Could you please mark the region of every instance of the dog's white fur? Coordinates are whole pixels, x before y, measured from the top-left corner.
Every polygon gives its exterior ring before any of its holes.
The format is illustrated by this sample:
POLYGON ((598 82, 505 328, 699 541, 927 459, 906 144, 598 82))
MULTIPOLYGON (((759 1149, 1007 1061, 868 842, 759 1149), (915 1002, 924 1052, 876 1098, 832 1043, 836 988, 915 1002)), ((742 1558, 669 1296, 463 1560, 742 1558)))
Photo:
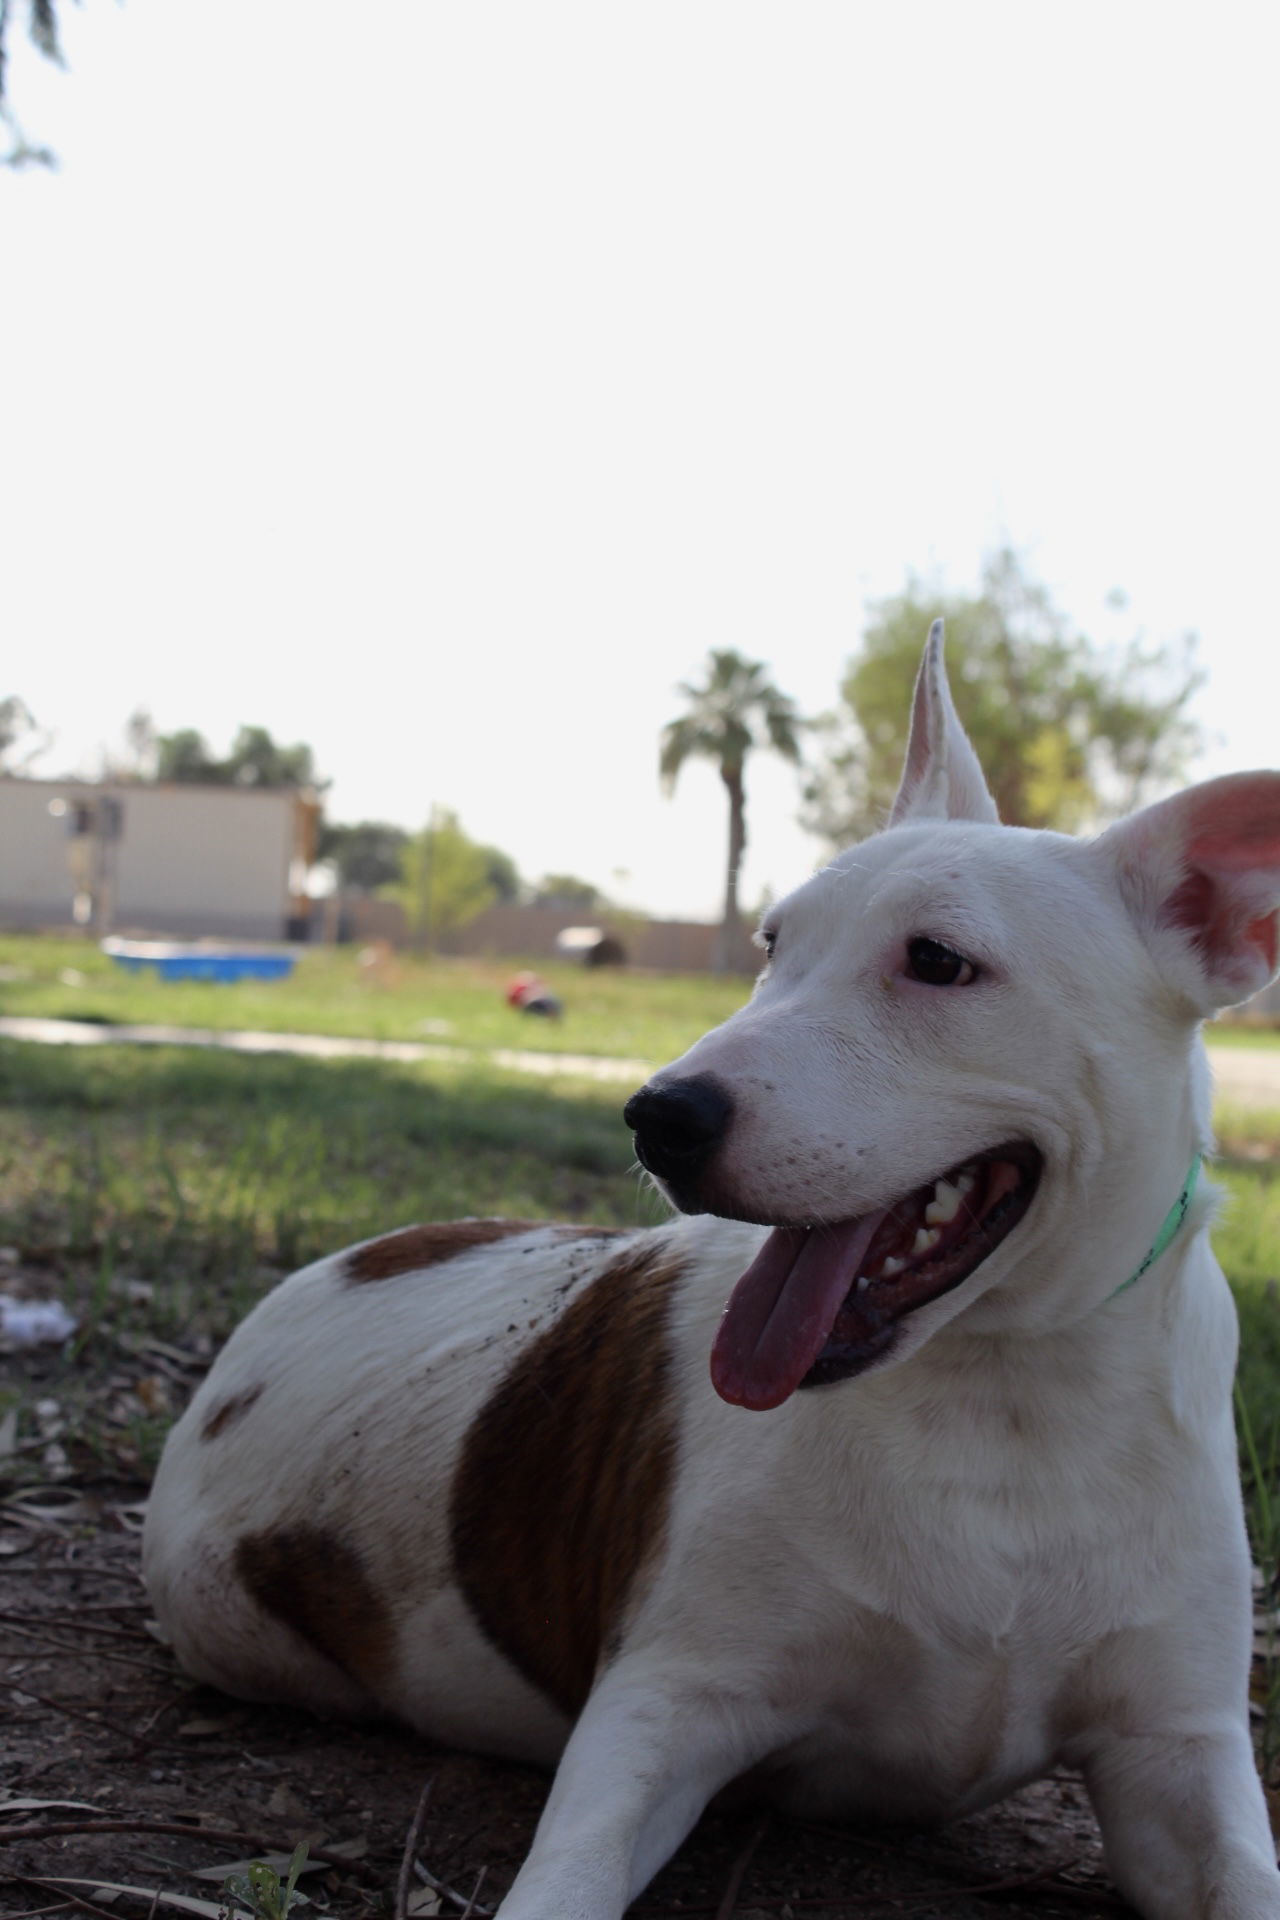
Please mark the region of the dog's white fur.
POLYGON ((1280 889, 1280 775, 1235 776, 1150 809, 1091 843, 1000 826, 952 708, 934 636, 921 673, 906 773, 891 827, 815 876, 768 916, 777 953, 748 1005, 654 1083, 711 1075, 735 1103, 707 1205, 769 1221, 840 1220, 880 1206, 995 1143, 1025 1137, 1044 1154, 1044 1176, 1026 1217, 959 1288, 912 1313, 884 1361, 861 1377, 798 1392, 767 1413, 726 1405, 708 1385, 707 1357, 725 1299, 765 1233, 713 1213, 675 1220, 650 1238, 682 1270, 669 1310, 678 1465, 660 1540, 575 1726, 506 1662, 472 1618, 452 1573, 444 1512, 459 1447, 530 1333, 558 1311, 571 1260, 583 1286, 619 1252, 533 1230, 375 1290, 343 1285, 341 1255, 287 1280, 237 1332, 166 1449, 148 1516, 147 1575, 160 1617, 188 1668, 235 1692, 357 1713, 381 1706, 440 1739, 548 1760, 563 1756, 531 1854, 502 1907, 503 1920, 616 1920, 725 1783, 751 1769, 785 1806, 828 1817, 861 1813, 915 1821, 966 1812, 1061 1764, 1083 1770, 1117 1883, 1147 1920, 1280 1920, 1280 1877, 1247 1729, 1251 1583, 1230 1410, 1236 1334, 1231 1297, 1209 1247, 1207 1197, 1138 1284, 1116 1291, 1146 1255, 1210 1127, 1200 1019, 1258 988, 1274 970, 1280 889), (245 1594, 230 1555, 238 1536, 310 1516, 342 1528, 378 1590, 396 1595, 396 1663, 375 1695, 245 1594), (904 945, 924 934, 980 963, 974 983, 941 989, 909 977, 904 945), (202 1441, 212 1406, 267 1382, 251 1414, 202 1441))

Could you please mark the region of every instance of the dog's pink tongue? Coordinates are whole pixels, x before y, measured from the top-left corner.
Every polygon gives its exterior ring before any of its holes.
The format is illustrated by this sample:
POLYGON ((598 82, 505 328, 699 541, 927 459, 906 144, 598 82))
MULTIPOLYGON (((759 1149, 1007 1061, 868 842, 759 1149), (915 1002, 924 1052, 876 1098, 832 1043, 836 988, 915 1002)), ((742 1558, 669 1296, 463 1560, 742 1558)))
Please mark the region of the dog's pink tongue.
POLYGON ((787 1399, 817 1360, 885 1213, 877 1211, 864 1217, 814 1228, 776 1228, 732 1291, 714 1342, 711 1359, 711 1379, 722 1399, 753 1410, 771 1409, 787 1399))

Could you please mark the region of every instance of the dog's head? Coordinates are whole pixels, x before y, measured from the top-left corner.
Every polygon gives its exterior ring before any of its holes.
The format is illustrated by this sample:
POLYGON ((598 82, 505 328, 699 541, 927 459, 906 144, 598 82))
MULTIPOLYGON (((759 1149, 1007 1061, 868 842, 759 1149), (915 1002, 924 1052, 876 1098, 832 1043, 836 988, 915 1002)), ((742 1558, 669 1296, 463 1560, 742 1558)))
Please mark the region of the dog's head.
POLYGON ((749 1004, 639 1091, 625 1109, 641 1160, 679 1208, 769 1224, 774 1230, 728 1303, 713 1356, 713 1379, 723 1397, 755 1409, 776 1406, 793 1392, 902 1360, 961 1312, 975 1331, 1048 1326, 1102 1301, 1142 1258, 1208 1125, 1195 1031, 1204 1015, 1251 995, 1276 971, 1280 946, 1280 773, 1228 776, 1151 807, 1091 843, 1002 825, 950 698, 937 622, 919 670, 903 781, 886 830, 827 865, 766 915, 760 935, 768 960, 749 1004))

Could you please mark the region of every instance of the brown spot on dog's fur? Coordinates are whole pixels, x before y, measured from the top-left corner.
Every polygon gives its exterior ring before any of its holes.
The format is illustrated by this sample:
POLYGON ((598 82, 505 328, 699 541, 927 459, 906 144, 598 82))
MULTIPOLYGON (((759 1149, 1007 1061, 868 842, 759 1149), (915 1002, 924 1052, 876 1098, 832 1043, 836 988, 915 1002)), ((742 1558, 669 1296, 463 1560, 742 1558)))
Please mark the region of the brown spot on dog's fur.
POLYGON ((346 1279, 357 1284, 391 1278, 454 1259, 460 1254, 515 1234, 529 1232, 550 1223, 527 1220, 488 1218, 413 1225, 381 1237, 354 1249, 346 1260, 346 1279))
POLYGON ((601 1657, 622 1626, 629 1598, 662 1533, 676 1449, 675 1419, 668 1390, 669 1357, 666 1318, 681 1265, 647 1239, 609 1265, 522 1354, 482 1408, 464 1443, 451 1502, 452 1545, 459 1584, 484 1633, 518 1670, 572 1715, 582 1708, 601 1657))
POLYGON ((229 1427, 237 1423, 257 1402, 265 1391, 265 1386, 261 1383, 226 1400, 209 1413, 201 1429, 201 1440, 208 1441, 215 1439, 229 1427))
POLYGON ((372 1688, 392 1667, 394 1631, 388 1605, 374 1588, 360 1553, 338 1536, 317 1527, 299 1525, 242 1536, 235 1549, 235 1570, 248 1592, 263 1609, 288 1626, 350 1676, 372 1688))
POLYGON ((513 1235, 543 1230, 564 1238, 609 1238, 627 1230, 608 1227, 569 1225, 525 1219, 482 1218, 412 1225, 355 1248, 347 1258, 346 1279, 357 1284, 391 1278, 451 1260, 463 1253, 513 1235))

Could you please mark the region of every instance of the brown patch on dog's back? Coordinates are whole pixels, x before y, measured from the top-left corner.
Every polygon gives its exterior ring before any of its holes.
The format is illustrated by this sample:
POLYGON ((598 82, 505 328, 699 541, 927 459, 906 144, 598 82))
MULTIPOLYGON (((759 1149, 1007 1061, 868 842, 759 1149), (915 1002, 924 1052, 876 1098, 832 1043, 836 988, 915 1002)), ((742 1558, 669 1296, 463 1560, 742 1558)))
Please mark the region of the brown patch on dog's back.
POLYGON ((346 1261, 346 1278, 356 1284, 391 1278, 450 1260, 463 1253, 515 1234, 531 1231, 546 1222, 490 1218, 419 1224, 403 1228, 355 1248, 346 1261))
POLYGON ((204 1441, 212 1441, 241 1419, 257 1402, 265 1391, 265 1385, 259 1384, 226 1400, 208 1414, 201 1429, 200 1437, 204 1441))
POLYGON ((340 1537, 315 1526, 297 1525, 244 1536, 237 1543, 234 1559, 237 1574, 252 1598, 267 1612, 290 1628, 349 1675, 372 1689, 390 1671, 394 1650, 394 1630, 388 1605, 373 1586, 360 1553, 340 1537))
POLYGON ((486 1636, 519 1671, 572 1715, 582 1708, 600 1659, 621 1627, 630 1596, 662 1533, 676 1451, 676 1425, 668 1387, 669 1355, 666 1319, 681 1265, 647 1240, 609 1265, 522 1354, 477 1416, 464 1444, 451 1502, 451 1535, 456 1572, 466 1600, 486 1636))
POLYGON ((412 1225, 357 1247, 346 1258, 345 1277, 349 1282, 358 1284, 392 1278, 451 1260, 459 1255, 510 1236, 542 1230, 572 1237, 594 1236, 605 1237, 621 1230, 596 1227, 560 1226, 552 1222, 520 1219, 484 1218, 412 1225))

